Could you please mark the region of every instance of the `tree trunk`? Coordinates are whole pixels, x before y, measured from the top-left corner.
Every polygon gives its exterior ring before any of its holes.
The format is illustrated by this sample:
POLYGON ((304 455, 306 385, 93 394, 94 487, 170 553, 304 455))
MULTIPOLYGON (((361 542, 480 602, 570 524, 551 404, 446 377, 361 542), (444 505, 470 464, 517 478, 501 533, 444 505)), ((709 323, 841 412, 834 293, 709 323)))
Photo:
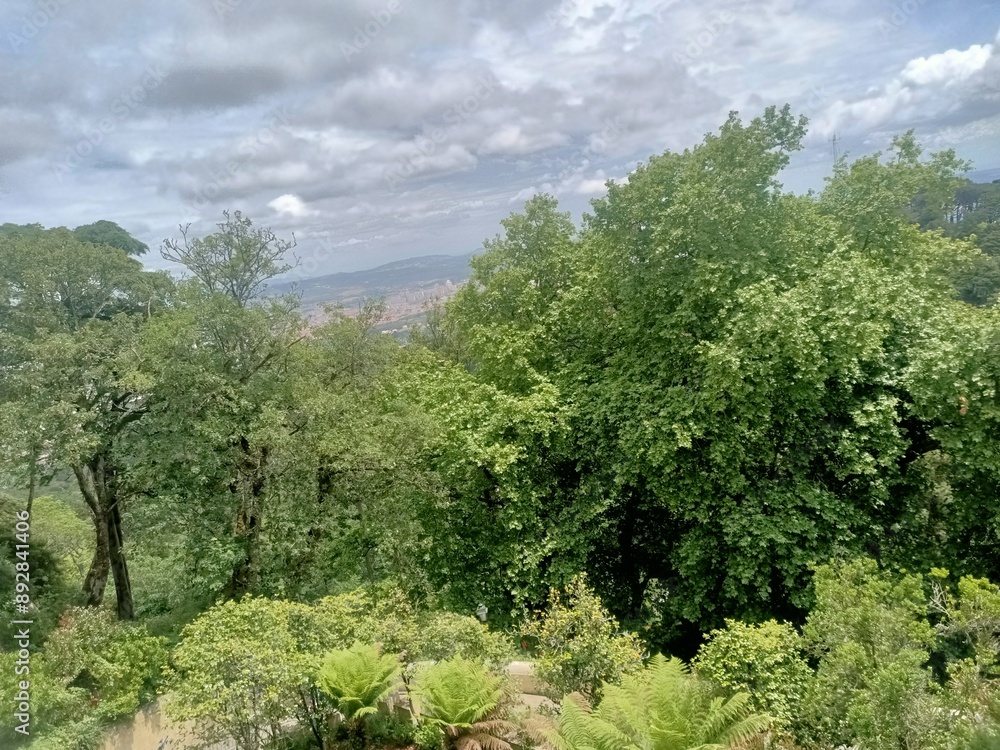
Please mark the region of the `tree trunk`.
POLYGON ((254 451, 245 437, 241 437, 239 442, 242 453, 241 462, 236 480, 230 485, 230 491, 240 496, 240 503, 235 522, 234 535, 243 539, 244 552, 239 562, 235 565, 229 582, 224 593, 227 598, 238 600, 256 586, 257 580, 260 531, 260 518, 266 481, 266 466, 269 454, 267 447, 254 451))
POLYGON ((83 590, 86 597, 86 607, 97 607, 102 604, 110 569, 110 561, 109 544, 107 524, 102 515, 96 515, 92 514, 95 526, 96 538, 94 555, 83 585, 83 590))
POLYGON ((121 515, 115 472, 103 454, 97 454, 88 462, 73 467, 81 492, 90 511, 94 523, 96 540, 94 557, 84 583, 83 590, 87 598, 86 605, 94 607, 102 604, 109 574, 113 575, 116 591, 118 619, 131 620, 134 616, 134 606, 130 579, 124 554, 121 515))
POLYGON ((119 620, 134 620, 134 605, 130 578, 124 551, 121 515, 119 503, 116 498, 107 515, 107 521, 111 570, 115 586, 117 603, 117 615, 119 620))
POLYGON ((29 485, 26 511, 30 519, 32 509, 36 490, 37 474, 38 451, 34 449, 31 459, 31 464, 29 470, 29 485))

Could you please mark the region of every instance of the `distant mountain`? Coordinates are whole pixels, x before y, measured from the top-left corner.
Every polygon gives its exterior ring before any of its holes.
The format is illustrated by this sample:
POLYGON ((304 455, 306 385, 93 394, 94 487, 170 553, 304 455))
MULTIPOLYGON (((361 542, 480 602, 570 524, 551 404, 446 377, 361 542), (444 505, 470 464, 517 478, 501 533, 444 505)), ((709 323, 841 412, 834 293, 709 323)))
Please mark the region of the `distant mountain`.
POLYGON ((975 183, 992 183, 993 181, 1000 180, 1000 168, 993 168, 995 169, 990 169, 974 171, 967 174, 966 177, 975 183))
MULTIPOLYGON (((387 305, 386 325, 397 321, 418 322, 428 305, 436 299, 448 299, 471 274, 469 261, 476 253, 463 255, 432 255, 415 257, 389 263, 368 270, 336 273, 308 279, 270 284, 268 294, 280 295, 293 292, 300 295, 303 311, 311 320, 318 321, 323 318, 322 308, 330 303, 341 304, 348 313, 358 308, 366 298, 385 298, 387 305)), ((388 330, 393 326, 382 326, 388 330)))

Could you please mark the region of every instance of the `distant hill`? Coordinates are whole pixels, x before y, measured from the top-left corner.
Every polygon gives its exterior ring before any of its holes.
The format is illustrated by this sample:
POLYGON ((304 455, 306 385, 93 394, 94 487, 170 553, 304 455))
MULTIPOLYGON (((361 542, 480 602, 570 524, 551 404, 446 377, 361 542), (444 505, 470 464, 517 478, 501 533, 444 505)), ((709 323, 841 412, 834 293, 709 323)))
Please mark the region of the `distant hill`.
POLYGON ((312 320, 318 322, 324 317, 322 311, 324 306, 333 303, 341 304, 348 313, 357 309, 366 298, 384 298, 387 304, 386 331, 398 327, 387 324, 419 322, 427 306, 435 300, 449 298, 471 275, 469 261, 476 253, 463 255, 431 255, 415 257, 389 263, 371 269, 354 272, 343 272, 289 282, 276 282, 269 286, 268 293, 278 295, 293 292, 300 295, 303 312, 312 320))
POLYGON ((1000 168, 981 170, 972 172, 965 175, 969 180, 975 183, 991 183, 997 180, 1000 180, 1000 168))

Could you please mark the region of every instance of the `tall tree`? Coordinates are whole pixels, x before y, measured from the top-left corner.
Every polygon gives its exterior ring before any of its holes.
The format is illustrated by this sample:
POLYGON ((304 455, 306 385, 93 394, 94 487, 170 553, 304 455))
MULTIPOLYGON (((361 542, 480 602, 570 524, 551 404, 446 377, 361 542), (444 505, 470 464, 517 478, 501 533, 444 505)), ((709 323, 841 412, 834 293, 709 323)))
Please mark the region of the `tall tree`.
POLYGON ((137 332, 169 292, 170 281, 164 274, 145 272, 140 263, 118 248, 81 242, 65 229, 58 229, 0 238, 0 329, 4 343, 3 412, 8 418, 31 412, 31 419, 11 427, 7 458, 25 465, 32 487, 36 476, 59 464, 72 467, 95 527, 95 553, 83 586, 88 605, 101 604, 109 574, 114 577, 119 618, 130 619, 134 611, 123 539, 122 507, 127 495, 122 485, 124 466, 117 449, 122 436, 146 413, 146 395, 123 382, 117 356, 131 344, 137 332))
POLYGON ((291 269, 292 265, 285 261, 286 253, 295 246, 294 235, 291 241, 281 240, 268 228, 254 228, 251 219, 242 215, 240 211, 224 211, 224 221, 218 224, 219 231, 201 238, 188 239, 189 226, 181 228, 181 240, 165 239, 160 254, 166 259, 183 265, 210 293, 223 293, 243 308, 265 290, 268 280, 291 269))
MULTIPOLYGON (((911 133, 894 140, 890 155, 841 162, 822 195, 795 196, 783 192, 777 176, 805 134, 805 121, 784 107, 744 123, 735 115, 694 149, 655 157, 594 203, 578 237, 558 217, 549 199, 537 199, 506 223, 509 238, 490 245, 471 284, 447 306, 448 330, 459 331, 477 392, 492 388, 496 404, 548 394, 551 413, 545 433, 503 429, 504 471, 485 471, 458 493, 477 517, 516 530, 522 548, 535 551, 535 565, 521 567, 495 542, 486 554, 512 590, 530 590, 545 572, 563 569, 582 556, 604 599, 627 624, 641 617, 662 627, 655 637, 671 640, 721 623, 723 615, 799 617, 809 602, 809 564, 841 550, 866 551, 909 565, 944 537, 957 544, 967 506, 936 504, 930 466, 940 445, 928 423, 915 417, 905 371, 935 311, 955 298, 954 272, 975 262, 976 249, 918 229, 907 214, 915 195, 951 196, 965 165, 947 151, 924 160, 911 133), (568 513, 586 521, 564 547, 549 530, 568 513)), ((456 429, 469 446, 502 412, 495 408, 456 429)), ((469 409, 471 398, 448 408, 469 409)))
POLYGON ((73 231, 74 236, 82 242, 109 246, 118 248, 130 256, 141 256, 149 250, 147 245, 136 239, 116 223, 105 220, 101 220, 94 223, 76 227, 73 231))
POLYGON ((143 475, 145 492, 156 497, 159 518, 151 520, 165 533, 175 534, 202 568, 204 588, 237 598, 258 586, 262 527, 274 495, 275 454, 290 437, 288 410, 291 382, 288 377, 293 347, 303 339, 300 317, 289 300, 253 300, 269 279, 289 267, 281 260, 288 244, 265 229, 257 230, 238 213, 221 224, 219 232, 189 242, 184 229, 184 246, 167 239, 161 254, 184 264, 194 275, 180 290, 171 309, 147 326, 130 359, 131 379, 148 387, 156 400, 142 434, 131 443, 131 451, 143 475))

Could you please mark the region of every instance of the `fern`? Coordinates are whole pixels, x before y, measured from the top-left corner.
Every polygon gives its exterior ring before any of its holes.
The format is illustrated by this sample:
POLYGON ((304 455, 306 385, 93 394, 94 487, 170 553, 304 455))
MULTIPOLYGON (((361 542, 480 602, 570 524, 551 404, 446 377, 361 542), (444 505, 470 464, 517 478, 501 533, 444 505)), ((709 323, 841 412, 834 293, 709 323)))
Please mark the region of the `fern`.
POLYGON ((399 668, 396 658, 392 655, 381 655, 375 646, 357 644, 349 650, 335 650, 328 653, 317 676, 317 682, 320 688, 331 697, 333 704, 348 722, 358 722, 366 716, 375 713, 380 703, 385 700, 394 687, 399 668))
POLYGON ((416 677, 414 688, 418 701, 418 711, 422 719, 443 729, 449 746, 458 750, 512 750, 507 738, 516 732, 516 727, 504 718, 502 704, 505 693, 503 679, 487 672, 482 665, 458 657, 433 664, 416 677))
POLYGON ((682 662, 657 655, 642 672, 627 676, 620 685, 605 685, 603 702, 592 712, 580 696, 565 697, 557 726, 536 726, 534 733, 546 746, 555 750, 725 750, 768 728, 770 721, 768 717, 751 713, 748 695, 739 694, 729 699, 713 698, 682 662))

